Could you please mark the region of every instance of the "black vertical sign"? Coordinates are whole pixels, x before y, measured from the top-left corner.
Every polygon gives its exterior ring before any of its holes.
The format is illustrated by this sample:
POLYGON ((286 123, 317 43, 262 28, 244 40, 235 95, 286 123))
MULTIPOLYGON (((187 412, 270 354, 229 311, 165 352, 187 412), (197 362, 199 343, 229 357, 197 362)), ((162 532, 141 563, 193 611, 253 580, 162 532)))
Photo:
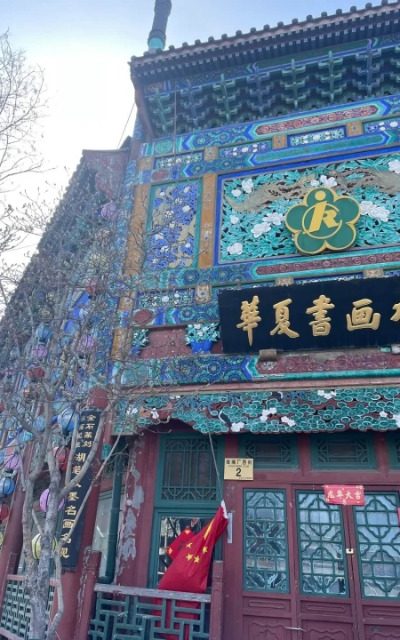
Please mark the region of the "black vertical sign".
MULTIPOLYGON (((84 519, 84 514, 83 512, 76 523, 76 518, 83 500, 89 489, 93 478, 93 472, 90 466, 85 475, 80 481, 68 494, 65 503, 63 517, 61 534, 60 538, 63 543, 60 551, 61 561, 63 568, 70 569, 75 568, 77 563, 84 519)), ((77 441, 71 465, 71 478, 76 477, 81 470, 86 460, 93 445, 94 440, 99 424, 101 412, 96 410, 86 410, 80 413, 80 420, 78 428, 77 441)))

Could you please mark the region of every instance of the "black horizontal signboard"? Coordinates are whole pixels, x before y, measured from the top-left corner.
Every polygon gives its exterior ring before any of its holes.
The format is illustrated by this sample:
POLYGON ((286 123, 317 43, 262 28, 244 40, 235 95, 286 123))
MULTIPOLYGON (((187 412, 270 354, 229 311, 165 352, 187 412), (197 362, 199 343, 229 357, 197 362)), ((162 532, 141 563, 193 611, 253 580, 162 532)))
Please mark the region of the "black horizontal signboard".
POLYGON ((219 295, 219 307, 223 352, 228 353, 257 352, 263 349, 293 350, 312 349, 325 349, 345 347, 366 347, 400 343, 400 278, 381 278, 377 279, 362 279, 326 281, 297 285, 224 290, 219 295))

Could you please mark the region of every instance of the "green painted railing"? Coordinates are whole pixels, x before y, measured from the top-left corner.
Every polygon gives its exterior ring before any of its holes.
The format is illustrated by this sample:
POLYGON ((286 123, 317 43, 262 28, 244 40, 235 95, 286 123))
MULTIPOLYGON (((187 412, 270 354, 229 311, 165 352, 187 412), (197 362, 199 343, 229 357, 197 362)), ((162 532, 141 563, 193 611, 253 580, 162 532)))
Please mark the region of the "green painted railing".
POLYGON ((211 638, 209 630, 210 622, 210 608, 211 596, 207 595, 160 591, 155 589, 147 589, 97 584, 95 588, 96 594, 96 603, 94 616, 91 621, 89 633, 90 640, 110 640, 124 636, 138 640, 155 640, 166 635, 170 638, 178 640, 182 638, 201 640, 207 640, 211 638))
MULTIPOLYGON (((29 626, 31 609, 30 604, 30 597, 27 592, 25 586, 25 577, 21 575, 9 575, 7 577, 7 582, 3 602, 0 621, 0 637, 10 638, 10 640, 19 639, 23 640, 28 637, 29 626)), ((52 606, 54 595, 54 587, 52 584, 49 591, 48 604, 47 609, 49 613, 52 606)))

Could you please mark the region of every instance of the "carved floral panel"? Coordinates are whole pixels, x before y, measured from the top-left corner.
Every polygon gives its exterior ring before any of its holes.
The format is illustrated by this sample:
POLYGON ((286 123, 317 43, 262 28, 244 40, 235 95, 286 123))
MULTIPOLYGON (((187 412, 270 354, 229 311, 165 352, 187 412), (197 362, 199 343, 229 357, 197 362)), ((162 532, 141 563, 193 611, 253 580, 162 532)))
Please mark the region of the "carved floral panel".
POLYGON ((155 186, 152 191, 150 201, 150 219, 148 224, 147 233, 145 267, 146 271, 158 271, 162 269, 194 266, 196 262, 196 231, 197 215, 200 201, 201 185, 199 180, 171 183, 155 186))
POLYGON ((355 247, 362 248, 398 244, 400 240, 400 226, 397 211, 400 206, 400 154, 392 154, 376 158, 349 160, 333 164, 323 164, 302 169, 290 169, 266 173, 232 175, 221 179, 220 189, 218 242, 216 262, 223 264, 298 254, 290 233, 284 224, 285 215, 290 207, 302 201, 307 192, 319 185, 332 188, 340 195, 350 195, 360 203, 361 217, 357 224, 357 236, 355 247))

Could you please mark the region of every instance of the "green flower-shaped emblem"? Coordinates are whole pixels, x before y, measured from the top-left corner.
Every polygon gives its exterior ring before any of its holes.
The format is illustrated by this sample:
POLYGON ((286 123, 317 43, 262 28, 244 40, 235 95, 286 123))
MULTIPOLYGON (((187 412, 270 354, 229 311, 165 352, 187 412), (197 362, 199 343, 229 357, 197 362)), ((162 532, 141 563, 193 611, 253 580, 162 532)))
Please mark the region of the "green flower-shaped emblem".
POLYGON ((356 200, 347 196, 339 196, 332 189, 320 187, 312 190, 303 198, 303 204, 293 205, 286 214, 285 224, 294 235, 294 241, 299 251, 305 254, 316 254, 328 249, 335 251, 343 250, 351 246, 356 238, 355 224, 360 216, 360 207, 356 200))

